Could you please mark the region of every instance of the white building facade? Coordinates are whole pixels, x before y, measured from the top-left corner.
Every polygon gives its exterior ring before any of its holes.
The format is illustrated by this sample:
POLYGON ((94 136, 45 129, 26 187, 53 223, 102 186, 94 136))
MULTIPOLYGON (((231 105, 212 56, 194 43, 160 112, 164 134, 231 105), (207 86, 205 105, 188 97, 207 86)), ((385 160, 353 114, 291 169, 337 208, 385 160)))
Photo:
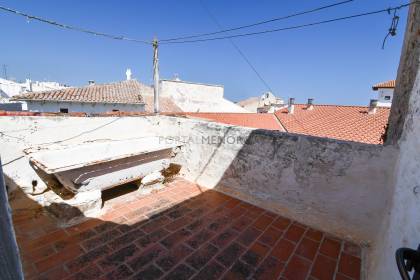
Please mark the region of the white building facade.
POLYGON ((83 112, 91 114, 103 113, 110 112, 145 112, 145 104, 136 104, 114 103, 92 102, 79 102, 57 101, 34 101, 28 100, 26 102, 27 106, 27 110, 33 112, 47 112, 64 113, 83 112))
POLYGON ((226 112, 247 113, 248 111, 234 103, 224 98, 224 90, 223 86, 197 83, 182 81, 178 79, 171 80, 160 80, 160 96, 170 98, 183 112, 226 112))
POLYGON ((385 82, 379 83, 373 86, 372 89, 377 92, 377 94, 378 106, 383 107, 391 107, 392 103, 394 90, 395 86, 395 80, 391 80, 385 82))

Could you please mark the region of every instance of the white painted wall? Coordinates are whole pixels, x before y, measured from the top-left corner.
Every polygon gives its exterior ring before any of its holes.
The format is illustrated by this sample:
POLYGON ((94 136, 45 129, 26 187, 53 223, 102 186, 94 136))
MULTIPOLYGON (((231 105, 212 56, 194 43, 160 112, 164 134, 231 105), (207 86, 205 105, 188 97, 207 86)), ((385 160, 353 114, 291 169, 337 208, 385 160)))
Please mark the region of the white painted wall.
POLYGON ((0 92, 6 93, 7 97, 12 97, 19 94, 30 91, 36 92, 61 89, 65 87, 56 82, 46 82, 32 81, 28 79, 24 82, 20 83, 0 78, 0 92))
MULTIPOLYGON (((4 171, 10 189, 14 189, 16 184, 28 194, 33 193, 32 180, 39 181, 34 193, 41 193, 46 187, 30 165, 28 159, 23 150, 30 147, 36 150, 40 147, 52 145, 67 145, 107 140, 133 140, 151 136, 170 136, 186 142, 176 160, 183 165, 182 174, 187 178, 203 186, 216 189, 327 232, 355 241, 370 240, 374 235, 388 206, 387 202, 390 196, 388 185, 392 177, 393 148, 327 139, 211 123, 201 120, 161 116, 141 117, 0 117, 0 129, 4 134, 0 139, 0 144, 4 171)), ((49 198, 39 195, 32 198, 42 205, 46 205, 49 198)), ((164 145, 166 138, 161 138, 164 145)))
POLYGON ((377 90, 377 94, 378 106, 385 107, 391 107, 393 96, 394 89, 388 88, 382 88, 377 90), (389 97, 389 100, 387 100, 387 97, 389 97))
POLYGON ((224 98, 223 99, 224 90, 223 86, 194 83, 175 80, 160 80, 160 93, 162 96, 171 98, 175 104, 185 112, 248 112, 248 111, 234 103, 224 98))
POLYGON ((29 111, 36 112, 60 112, 60 108, 67 108, 69 113, 74 112, 99 113, 110 112, 114 110, 118 110, 122 112, 145 112, 145 104, 122 104, 100 103, 94 103, 72 102, 64 102, 48 101, 44 102, 34 101, 27 101, 27 107, 29 111))
MULTIPOLYGON (((392 192, 392 203, 388 210, 382 225, 378 230, 378 234, 374 249, 370 257, 369 272, 369 279, 401 279, 395 260, 395 253, 398 248, 405 247, 416 249, 420 242, 420 42, 418 38, 418 31, 420 27, 420 5, 411 5, 409 13, 404 42, 397 78, 396 91, 399 98, 409 97, 407 114, 405 117, 403 131, 398 143, 400 150, 393 173, 392 192)), ((400 109, 404 112, 404 108, 400 109)))

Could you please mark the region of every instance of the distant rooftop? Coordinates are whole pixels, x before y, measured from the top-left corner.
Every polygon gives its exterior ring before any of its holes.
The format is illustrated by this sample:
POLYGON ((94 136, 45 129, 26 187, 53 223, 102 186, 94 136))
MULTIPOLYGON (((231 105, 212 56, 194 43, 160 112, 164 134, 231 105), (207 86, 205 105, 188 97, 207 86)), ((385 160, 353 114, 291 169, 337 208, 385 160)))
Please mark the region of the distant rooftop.
POLYGON ((233 125, 240 126, 263 129, 272 130, 277 130, 284 131, 282 126, 274 114, 247 113, 185 113, 186 116, 197 118, 205 119, 221 123, 233 125))
POLYGON ((395 80, 390 80, 388 81, 387 81, 375 84, 372 88, 373 90, 377 90, 381 88, 395 88, 395 80))
POLYGON ((115 103, 126 104, 144 104, 143 95, 152 90, 150 87, 133 80, 128 81, 124 81, 106 84, 95 84, 79 88, 73 87, 63 89, 40 92, 34 92, 18 95, 13 98, 14 100, 33 101, 54 101, 77 102, 115 103))
POLYGON ((382 144, 383 140, 381 137, 385 131, 385 126, 387 125, 390 112, 390 108, 378 107, 376 114, 368 114, 368 108, 364 106, 319 105, 315 105, 312 110, 306 110, 307 104, 296 104, 293 114, 289 114, 287 109, 278 110, 275 114, 287 132, 323 137, 332 138, 342 140, 360 142, 372 144, 382 144))

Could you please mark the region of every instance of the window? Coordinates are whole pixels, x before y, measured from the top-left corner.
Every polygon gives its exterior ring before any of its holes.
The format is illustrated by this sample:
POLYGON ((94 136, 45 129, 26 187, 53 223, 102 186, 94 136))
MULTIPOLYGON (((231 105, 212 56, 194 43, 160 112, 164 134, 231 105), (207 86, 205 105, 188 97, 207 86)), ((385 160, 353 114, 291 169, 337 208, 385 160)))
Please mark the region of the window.
POLYGON ((389 96, 384 96, 384 100, 390 100, 392 98, 389 96))
POLYGON ((119 110, 117 109, 113 109, 112 112, 119 112, 119 110))
POLYGON ((68 108, 60 108, 60 113, 68 113, 68 108))

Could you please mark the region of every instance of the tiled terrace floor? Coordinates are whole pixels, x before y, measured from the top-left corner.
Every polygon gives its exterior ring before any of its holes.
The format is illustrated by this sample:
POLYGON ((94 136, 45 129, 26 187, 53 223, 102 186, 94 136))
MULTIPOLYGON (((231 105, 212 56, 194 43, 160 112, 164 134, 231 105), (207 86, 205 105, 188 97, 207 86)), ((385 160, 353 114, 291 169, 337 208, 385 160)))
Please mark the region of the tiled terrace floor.
POLYGON ((178 179, 170 184, 163 190, 145 197, 140 196, 135 193, 128 193, 105 203, 105 214, 97 219, 91 219, 78 225, 63 229, 58 228, 51 219, 41 213, 33 217, 23 214, 14 215, 15 228, 23 260, 24 268, 27 279, 226 279, 343 279, 359 279, 361 262, 359 247, 353 245, 277 215, 215 191, 210 191, 183 180, 178 179))

